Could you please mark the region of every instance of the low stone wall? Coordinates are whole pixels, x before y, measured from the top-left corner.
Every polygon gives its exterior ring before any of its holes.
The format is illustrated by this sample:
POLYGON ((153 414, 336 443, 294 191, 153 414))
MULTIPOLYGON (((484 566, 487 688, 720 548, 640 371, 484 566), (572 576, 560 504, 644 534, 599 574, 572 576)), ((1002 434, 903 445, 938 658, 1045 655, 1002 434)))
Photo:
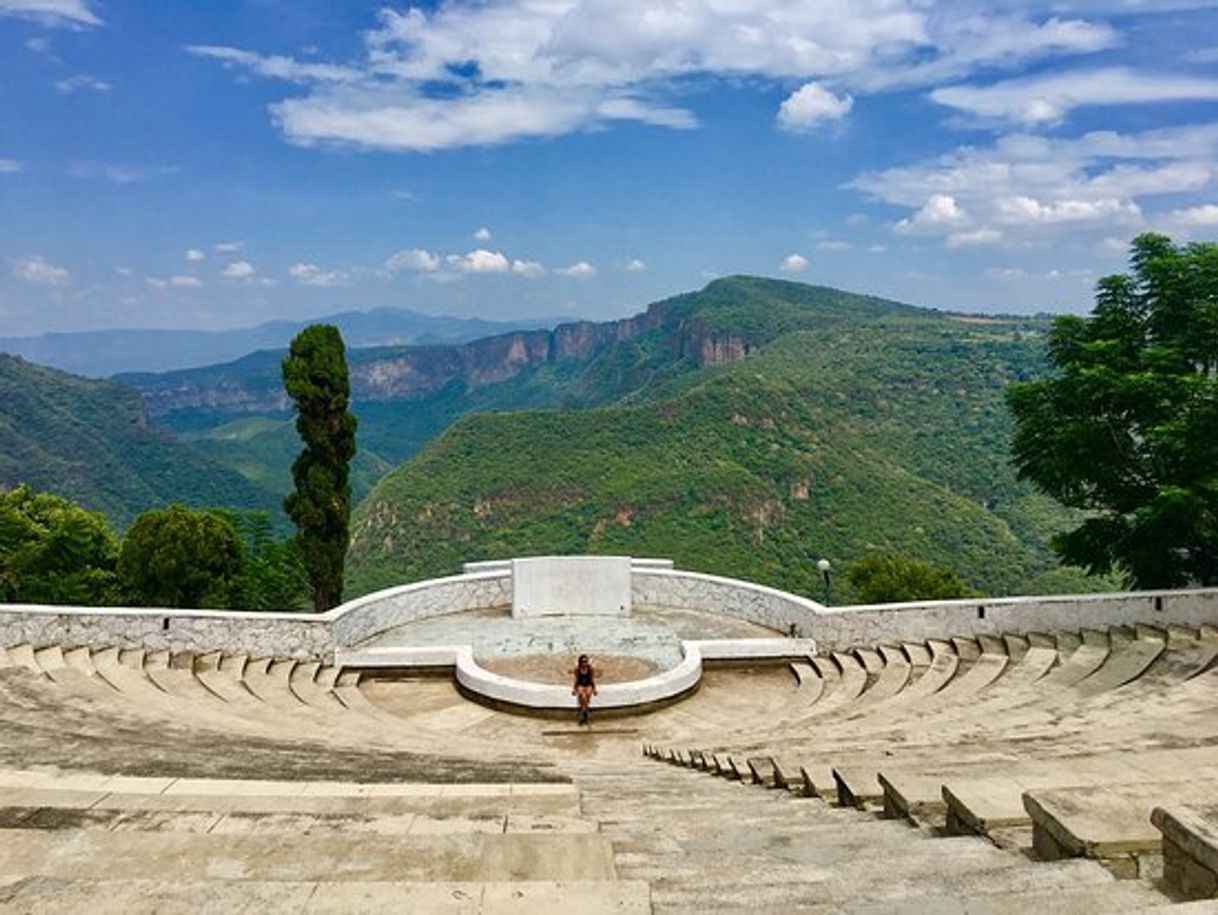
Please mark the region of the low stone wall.
POLYGON ((817 602, 775 589, 739 580, 706 574, 669 569, 635 567, 632 578, 633 603, 636 609, 689 609, 720 614, 764 626, 783 633, 795 632, 798 636, 817 636, 818 619, 827 609, 817 602))
POLYGON ((346 603, 325 615, 333 624, 333 645, 338 646, 351 646, 395 626, 432 617, 480 609, 510 609, 512 605, 512 586, 510 569, 499 569, 418 582, 376 592, 346 603))
POLYGON ((1098 629, 1138 623, 1192 627, 1218 624, 1218 588, 1165 591, 923 602, 836 608, 821 607, 810 632, 822 650, 900 641, 920 641, 930 638, 958 637, 1098 629))
POLYGON ((213 651, 260 656, 319 658, 328 656, 331 645, 330 622, 322 616, 193 610, 113 608, 85 608, 15 605, 0 606, 0 646, 28 643, 36 648, 51 645, 98 646, 204 653, 213 651))
MULTIPOLYGON (((730 578, 676 570, 661 560, 634 560, 631 575, 631 598, 635 609, 688 609, 715 613, 765 626, 780 634, 814 638, 822 650, 933 638, 1104 628, 1138 623, 1194 627, 1218 624, 1218 588, 1091 595, 980 599, 834 608, 783 591, 730 578)), ((0 606, 0 645, 96 645, 332 660, 335 649, 357 645, 386 629, 422 619, 480 609, 510 610, 513 601, 510 562, 479 564, 477 572, 400 586, 361 597, 325 614, 280 614, 193 610, 64 607, 17 605, 0 606)))

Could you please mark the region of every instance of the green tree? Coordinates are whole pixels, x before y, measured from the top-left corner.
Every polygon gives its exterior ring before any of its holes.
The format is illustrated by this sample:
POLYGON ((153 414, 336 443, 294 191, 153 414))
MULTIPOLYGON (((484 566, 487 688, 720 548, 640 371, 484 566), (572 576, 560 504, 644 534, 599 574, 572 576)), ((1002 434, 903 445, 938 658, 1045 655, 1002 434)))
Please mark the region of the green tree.
POLYGON ((302 563, 307 572, 315 611, 321 612, 338 605, 342 596, 345 557, 350 537, 350 463, 355 453, 356 417, 349 411, 350 387, 343 341, 337 327, 321 324, 308 326, 295 337, 282 367, 285 388, 297 407, 296 427, 305 447, 292 466, 295 490, 285 498, 284 507, 297 528, 296 545, 302 563))
POLYGON ((953 570, 937 566, 918 560, 886 555, 870 555, 847 566, 845 574, 857 601, 864 604, 887 603, 922 600, 946 600, 970 597, 976 595, 953 570))
POLYGON ((243 610, 301 610, 309 598, 306 577, 297 555, 293 538, 276 539, 269 514, 263 511, 225 513, 241 537, 245 547, 245 561, 242 574, 240 605, 243 610))
POLYGON ((182 608, 229 608, 240 606, 245 556, 242 540, 231 522, 215 512, 194 510, 175 504, 165 508, 149 510, 138 517, 124 537, 118 559, 119 579, 128 599, 137 605, 182 608))
POLYGON ((1190 244, 1181 248, 1162 235, 1144 234, 1132 242, 1131 274, 1109 276, 1099 281, 1095 307, 1089 317, 1063 316, 1054 321, 1049 350, 1055 373, 1048 379, 1012 385, 1007 395, 1016 423, 1012 454, 1019 474, 1065 505, 1086 511, 1089 516, 1076 528, 1055 538, 1054 546, 1063 560, 1094 573, 1125 572, 1136 588, 1218 584, 1218 244, 1190 244))
POLYGON ((23 485, 7 492, 0 492, 0 602, 20 602, 45 604, 104 605, 115 602, 115 566, 119 542, 101 514, 89 511, 74 502, 49 493, 38 493, 23 485))

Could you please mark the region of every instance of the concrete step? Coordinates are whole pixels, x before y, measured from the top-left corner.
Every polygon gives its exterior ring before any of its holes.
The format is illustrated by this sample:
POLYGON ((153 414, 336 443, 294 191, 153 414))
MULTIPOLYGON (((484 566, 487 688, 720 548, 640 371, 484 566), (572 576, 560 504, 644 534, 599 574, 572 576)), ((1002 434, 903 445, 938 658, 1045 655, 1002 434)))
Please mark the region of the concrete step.
MULTIPOLYGON (((880 787, 884 809, 891 816, 944 815, 947 810, 942 788, 945 783, 962 783, 972 779, 1005 778, 1013 784, 1027 785, 1065 777, 1076 783, 1100 783, 1143 780, 1195 768, 1206 769, 1218 766, 1218 746, 1167 750, 1131 748, 1117 752, 1088 754, 1078 753, 1062 757, 1000 760, 976 758, 958 764, 932 760, 916 764, 904 764, 898 755, 891 765, 874 771, 880 787)), ((856 766, 842 771, 852 792, 870 800, 870 793, 865 786, 854 787, 850 779, 862 782, 874 767, 856 766)), ((1008 793, 1009 807, 1013 808, 1016 791, 1008 793)))
POLYGON ((0 898, 17 911, 32 913, 83 911, 94 913, 157 913, 163 915, 268 911, 301 911, 309 913, 346 913, 356 911, 389 911, 441 913, 498 913, 526 915, 569 915, 572 911, 594 915, 642 915, 651 911, 649 887, 644 883, 612 880, 460 882, 334 881, 313 882, 234 880, 72 880, 38 877, 10 883, 7 890, 0 884, 0 898))
POLYGON ((839 911, 853 915, 1026 915, 1031 912, 1051 912, 1055 915, 1099 915, 1103 913, 1125 913, 1144 906, 1162 905, 1167 901, 1163 894, 1149 886, 1135 882, 1114 882, 1110 884, 1098 884, 1077 888, 1061 887, 1050 890, 1039 889, 1026 892, 991 893, 961 897, 938 895, 921 895, 905 900, 848 904, 839 911))
POLYGON ((1162 835, 1162 849, 1164 857, 1164 879, 1168 886, 1187 899, 1218 897, 1218 802, 1184 803, 1173 801, 1169 806, 1157 807, 1152 811, 1151 822, 1162 835))
POLYGON ((1120 877, 1156 876, 1162 865, 1160 831, 1150 820, 1155 807, 1172 803, 1211 802, 1218 794, 1218 770, 1200 770, 1177 770, 1175 779, 1131 784, 1108 783, 1090 786, 1027 791, 1022 799, 1033 826, 1033 848, 1043 860, 1055 860, 1068 857, 1083 857, 1099 860, 1120 877))
POLYGON ((0 829, 0 876, 38 875, 81 880, 114 879, 157 880, 169 873, 182 880, 284 880, 288 881, 367 880, 417 881, 614 879, 613 851, 604 837, 594 833, 542 834, 492 834, 473 832, 421 836, 347 835, 338 843, 331 836, 287 835, 264 836, 131 831, 0 829))

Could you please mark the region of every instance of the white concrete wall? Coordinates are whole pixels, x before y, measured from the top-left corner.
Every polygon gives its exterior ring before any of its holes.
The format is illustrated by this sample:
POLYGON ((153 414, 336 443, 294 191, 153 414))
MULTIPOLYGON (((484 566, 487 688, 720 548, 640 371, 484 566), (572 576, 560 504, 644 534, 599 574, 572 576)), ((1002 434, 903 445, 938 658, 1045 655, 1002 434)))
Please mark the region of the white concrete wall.
POLYGON ((512 585, 512 615, 517 618, 562 615, 630 616, 632 604, 631 582, 632 576, 631 558, 627 557, 601 556, 578 556, 574 557, 533 557, 513 560, 511 565, 512 585))

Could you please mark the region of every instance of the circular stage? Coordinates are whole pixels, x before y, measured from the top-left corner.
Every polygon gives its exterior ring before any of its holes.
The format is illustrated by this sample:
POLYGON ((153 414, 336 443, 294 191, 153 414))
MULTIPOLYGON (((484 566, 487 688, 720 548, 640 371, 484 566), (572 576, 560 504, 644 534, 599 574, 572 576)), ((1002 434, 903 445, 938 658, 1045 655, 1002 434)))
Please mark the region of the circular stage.
POLYGON ((760 625, 709 613, 687 610, 638 610, 628 617, 573 615, 515 619, 508 611, 487 609, 435 617, 398 626, 381 633, 358 647, 410 647, 470 645, 477 664, 494 673, 539 683, 567 684, 577 655, 590 654, 601 684, 636 681, 675 667, 682 661, 682 640, 704 640, 774 638, 776 632, 760 625))

